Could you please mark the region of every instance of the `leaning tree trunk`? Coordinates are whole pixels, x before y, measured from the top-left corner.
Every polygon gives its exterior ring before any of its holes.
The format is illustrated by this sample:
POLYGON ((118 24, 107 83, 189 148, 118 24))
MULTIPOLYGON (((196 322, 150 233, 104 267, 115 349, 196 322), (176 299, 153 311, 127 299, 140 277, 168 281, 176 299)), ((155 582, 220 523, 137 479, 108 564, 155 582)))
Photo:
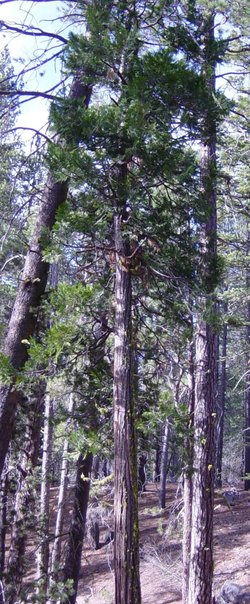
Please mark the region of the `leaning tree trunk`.
MULTIPOLYGON (((33 235, 27 255, 23 272, 11 317, 3 351, 8 356, 14 370, 21 370, 28 356, 27 341, 33 334, 37 323, 37 315, 39 306, 46 287, 49 268, 49 264, 43 260, 43 251, 45 244, 45 238, 55 222, 56 212, 59 206, 66 201, 68 189, 68 182, 54 182, 51 176, 47 184, 45 198, 39 212, 33 235)), ((2 471, 12 432, 17 405, 20 400, 20 391, 15 389, 11 383, 11 386, 2 386, 0 390, 0 475, 2 471)))
MULTIPOLYGON (((247 317, 246 340, 247 354, 246 356, 247 362, 245 401, 245 429, 244 436, 245 434, 244 443, 244 474, 245 472, 244 488, 246 491, 250 490, 250 302, 248 296, 247 311, 247 317)), ((249 261, 250 251, 250 222, 248 222, 247 227, 247 261, 249 261)), ((249 297, 250 285, 250 270, 248 265, 247 269, 246 280, 247 291, 249 297)))
MULTIPOLYGON (((81 564, 81 559, 84 536, 85 532, 87 511, 89 498, 90 484, 90 480, 93 458, 92 453, 87 453, 84 459, 82 454, 78 457, 77 467, 77 471, 75 492, 74 501, 74 507, 69 534, 65 564, 63 576, 64 582, 71 580, 73 585, 73 594, 67 597, 67 604, 75 604, 76 602, 78 583, 81 564)), ((65 602, 64 598, 61 603, 65 602)))
MULTIPOLYGON (((34 333, 37 322, 38 311, 41 300, 46 288, 49 269, 49 264, 43 260, 43 251, 48 243, 48 237, 55 222, 58 208, 66 201, 68 190, 68 180, 56 182, 51 174, 48 179, 43 201, 40 208, 25 263, 10 321, 4 347, 4 353, 8 358, 14 370, 19 371, 24 365, 28 357, 27 341, 34 333)), ((0 389, 0 477, 2 472, 14 424, 16 411, 22 396, 19 390, 15 390, 14 386, 15 378, 11 385, 2 385, 0 389)), ((87 109, 91 98, 92 88, 90 84, 84 85, 79 76, 75 76, 71 91, 71 98, 82 99, 84 104, 87 109)))
POLYGON ((204 116, 203 131, 203 144, 201 169, 203 192, 206 203, 207 218, 204 222, 201 234, 202 258, 204 274, 204 293, 200 300, 200 309, 196 324, 195 347, 195 398, 194 421, 194 447, 192 497, 192 518, 190 564, 188 594, 188 604, 212 604, 213 563, 213 516, 214 494, 215 454, 215 372, 216 335, 214 328, 207 317, 215 312, 215 305, 213 291, 215 283, 214 274, 216 263, 216 230, 217 226, 216 215, 216 128, 214 99, 215 89, 215 72, 216 60, 214 54, 211 50, 214 46, 214 14, 212 13, 203 19, 204 45, 203 49, 204 63, 203 69, 209 95, 208 106, 204 116))
POLYGON ((115 604, 140 604, 141 600, 139 569, 139 545, 138 512, 137 456, 136 439, 134 420, 134 404, 132 390, 132 361, 131 310, 132 296, 131 275, 129 263, 129 247, 128 242, 123 240, 122 233, 122 213, 115 217, 116 276, 115 285, 115 303, 116 307, 115 322, 114 365, 114 443, 115 465, 114 469, 115 491, 114 503, 115 523, 114 556, 115 584, 115 604))

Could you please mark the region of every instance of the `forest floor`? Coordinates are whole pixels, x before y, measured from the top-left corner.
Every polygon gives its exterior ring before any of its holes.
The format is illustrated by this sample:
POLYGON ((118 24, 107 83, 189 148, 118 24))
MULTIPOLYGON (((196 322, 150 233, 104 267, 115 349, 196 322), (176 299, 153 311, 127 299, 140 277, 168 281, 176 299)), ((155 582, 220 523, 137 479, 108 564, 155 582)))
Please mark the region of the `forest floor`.
MULTIPOLYGON (((141 494, 139 503, 141 559, 140 563, 141 573, 142 599, 143 604, 181 604, 182 563, 181 558, 182 503, 181 498, 176 491, 177 487, 175 483, 167 483, 166 509, 163 511, 158 508, 159 497, 157 484, 150 483, 146 487, 146 492, 141 494)), ((250 493, 239 491, 239 495, 234 506, 230 510, 222 494, 217 493, 215 500, 215 593, 218 593, 224 582, 229 580, 249 589, 250 581, 250 493)), ((114 604, 114 577, 112 567, 113 547, 110 543, 95 551, 87 546, 84 550, 81 574, 78 593, 77 604, 114 604)), ((100 537, 100 542, 105 539, 103 526, 100 537)))

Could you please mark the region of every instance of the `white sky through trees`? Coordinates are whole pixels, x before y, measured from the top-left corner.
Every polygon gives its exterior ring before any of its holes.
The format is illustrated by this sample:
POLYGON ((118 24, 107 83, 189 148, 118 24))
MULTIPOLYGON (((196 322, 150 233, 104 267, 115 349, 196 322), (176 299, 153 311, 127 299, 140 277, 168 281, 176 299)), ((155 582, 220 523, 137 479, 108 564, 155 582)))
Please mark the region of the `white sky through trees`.
MULTIPOLYGON (((3 25, 0 35, 0 46, 1 50, 7 45, 10 51, 15 74, 23 72, 23 89, 34 91, 48 91, 62 80, 60 56, 40 65, 43 60, 56 54, 64 47, 60 40, 35 35, 31 36, 12 31, 3 31, 3 25)), ((21 28, 27 32, 31 27, 40 29, 47 32, 60 33, 63 37, 67 37, 68 24, 64 23, 60 18, 62 8, 66 6, 63 1, 37 2, 13 0, 9 2, 0 3, 0 23, 5 23, 12 27, 21 28)), ((17 121, 17 125, 26 128, 32 128, 45 131, 48 118, 48 112, 50 101, 43 98, 38 98, 31 100, 25 97, 21 97, 20 114, 17 121)), ((19 131, 25 141, 31 140, 33 136, 32 131, 19 131)), ((17 84, 17 88, 21 88, 21 79, 17 84)), ((51 94, 57 94, 56 88, 51 94)))

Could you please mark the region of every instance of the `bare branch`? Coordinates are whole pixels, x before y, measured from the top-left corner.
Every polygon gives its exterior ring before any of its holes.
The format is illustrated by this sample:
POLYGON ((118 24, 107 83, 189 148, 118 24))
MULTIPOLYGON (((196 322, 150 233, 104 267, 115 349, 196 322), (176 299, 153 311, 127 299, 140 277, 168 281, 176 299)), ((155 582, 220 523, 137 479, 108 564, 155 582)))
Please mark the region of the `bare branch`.
POLYGON ((68 40, 59 34, 44 31, 38 27, 30 26, 29 29, 24 29, 20 27, 11 25, 3 21, 0 21, 0 25, 1 31, 9 31, 22 34, 23 35, 38 37, 40 36, 45 37, 47 37, 58 40, 65 44, 67 44, 68 40))
POLYGON ((30 127, 26 127, 19 126, 12 128, 2 134, 5 134, 19 130, 25 131, 29 131, 33 132, 39 136, 43 137, 47 142, 51 143, 52 141, 52 139, 42 132, 30 127))
MULTIPOLYGON (((26 0, 32 2, 34 4, 39 2, 40 3, 51 2, 55 2, 59 0, 26 0)), ((18 1, 20 0, 1 0, 0 3, 0 5, 3 5, 11 2, 18 1)))
POLYGON ((43 98, 51 100, 62 100, 62 97, 52 95, 46 92, 37 91, 33 91, 13 90, 0 90, 0 96, 7 96, 11 97, 24 96, 28 96, 34 98, 43 98))
POLYGON ((234 75, 238 76, 243 75, 247 75, 245 74, 249 73, 247 69, 246 71, 233 71, 227 72, 220 74, 216 75, 216 79, 220 78, 224 78, 225 76, 234 75))
POLYGON ((3 272, 5 269, 7 265, 8 264, 16 259, 23 258, 23 255, 21 254, 17 254, 19 255, 15 255, 7 259, 4 263, 0 270, 0 272, 3 272))

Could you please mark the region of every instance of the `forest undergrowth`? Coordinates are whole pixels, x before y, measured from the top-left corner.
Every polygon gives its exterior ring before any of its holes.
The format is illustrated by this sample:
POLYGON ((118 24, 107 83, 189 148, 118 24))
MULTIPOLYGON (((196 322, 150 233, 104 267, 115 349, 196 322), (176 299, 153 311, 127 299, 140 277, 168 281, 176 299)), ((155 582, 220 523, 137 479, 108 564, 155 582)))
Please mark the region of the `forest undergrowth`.
MULTIPOLYGON (((159 509, 159 489, 157 483, 147 483, 145 492, 140 494, 139 503, 140 535, 140 567, 143 604, 181 604, 182 570, 182 539, 183 503, 180 485, 174 482, 168 482, 166 490, 166 510, 159 509)), ((114 604, 113 542, 108 542, 107 536, 113 527, 112 487, 110 483, 99 495, 92 495, 89 508, 88 528, 83 551, 77 604, 114 604), (90 527, 97 518, 100 528, 100 549, 95 551, 91 534, 90 527)), ((221 489, 216 491, 214 512, 215 524, 215 594, 219 593, 222 586, 228 580, 236 583, 247 589, 250 584, 250 544, 249 540, 250 524, 250 495, 239 487, 233 506, 228 505, 221 489)), ((29 547, 29 573, 26 578, 28 583, 35 580, 35 552, 33 546, 33 537, 31 533, 29 547)), ((57 490, 54 486, 51 490, 51 506, 56 501, 57 490)), ((53 514, 52 516, 51 532, 53 532, 53 514)), ((70 495, 67 508, 70 509, 70 495)), ((70 518, 70 513, 67 513, 66 520, 70 518)))

